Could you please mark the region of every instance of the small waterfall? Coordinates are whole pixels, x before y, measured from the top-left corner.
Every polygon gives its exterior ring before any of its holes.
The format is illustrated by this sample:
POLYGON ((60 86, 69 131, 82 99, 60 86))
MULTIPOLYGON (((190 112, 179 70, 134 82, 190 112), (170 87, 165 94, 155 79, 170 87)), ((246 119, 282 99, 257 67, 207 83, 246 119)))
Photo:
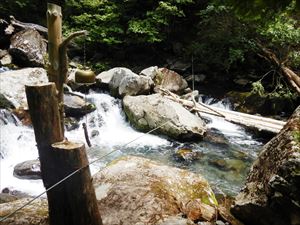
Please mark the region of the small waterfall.
MULTIPOLYGON (((111 151, 117 149, 114 153, 91 166, 92 173, 96 172, 112 160, 125 155, 132 154, 146 157, 157 160, 169 165, 177 166, 188 169, 201 174, 207 178, 211 183, 219 186, 228 193, 236 193, 239 189, 249 167, 256 155, 261 144, 253 139, 242 127, 225 121, 221 118, 211 117, 211 122, 208 127, 217 129, 228 141, 225 145, 221 144, 216 144, 205 141, 196 143, 181 143, 174 141, 166 140, 165 138, 150 134, 144 134, 133 129, 127 121, 121 107, 121 101, 112 97, 108 94, 91 92, 85 96, 79 93, 76 94, 83 96, 86 100, 95 104, 97 109, 93 112, 88 114, 80 119, 79 124, 79 128, 66 132, 65 136, 70 140, 76 140, 85 141, 82 123, 88 124, 89 137, 93 147, 86 149, 90 160, 94 160, 111 151), (187 147, 204 155, 199 160, 194 162, 178 162, 174 161, 174 155, 177 149, 187 147), (218 163, 218 160, 222 160, 241 161, 241 157, 245 162, 246 168, 224 171, 218 163), (137 140, 127 145, 125 144, 137 138, 137 140)), ((34 195, 41 193, 44 189, 41 180, 33 181, 23 180, 13 177, 13 169, 16 164, 24 161, 38 158, 38 152, 36 148, 34 133, 32 128, 16 124, 12 122, 9 122, 0 127, 0 137, 1 145, 0 152, 3 158, 1 158, 0 171, 1 179, 0 186, 0 190, 7 187, 34 195)), ((205 102, 221 107, 230 107, 229 103, 225 101, 219 101, 209 98, 202 98, 205 102)))

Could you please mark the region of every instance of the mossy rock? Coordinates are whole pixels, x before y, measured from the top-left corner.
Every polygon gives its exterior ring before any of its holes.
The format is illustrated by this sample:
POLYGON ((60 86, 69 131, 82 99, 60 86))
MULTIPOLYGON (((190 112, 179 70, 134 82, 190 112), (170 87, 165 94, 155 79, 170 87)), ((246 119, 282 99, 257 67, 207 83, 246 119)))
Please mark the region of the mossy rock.
MULTIPOLYGON (((188 207, 190 202, 194 202, 196 206, 212 208, 214 213, 218 204, 214 194, 208 183, 201 175, 185 170, 160 164, 160 163, 144 158, 132 156, 127 156, 115 160, 98 173, 94 175, 94 181, 95 189, 103 222, 103 224, 122 224, 126 225, 137 224, 157 224, 165 218, 182 214, 189 216, 192 209, 188 207)), ((206 221, 207 215, 203 213, 202 221, 206 221)))

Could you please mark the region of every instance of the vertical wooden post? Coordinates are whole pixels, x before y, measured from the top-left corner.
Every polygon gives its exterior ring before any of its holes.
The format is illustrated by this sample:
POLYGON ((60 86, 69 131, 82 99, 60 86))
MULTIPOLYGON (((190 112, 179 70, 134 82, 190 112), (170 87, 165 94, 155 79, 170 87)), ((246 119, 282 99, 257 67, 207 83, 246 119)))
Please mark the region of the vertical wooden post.
MULTIPOLYGON (((50 224, 57 225, 102 225, 102 221, 98 209, 96 198, 89 167, 86 167, 72 177, 68 178, 62 186, 49 191, 49 199, 48 197, 49 206, 50 224)), ((56 168, 55 173, 58 181, 59 181, 74 171, 89 164, 88 161, 85 150, 84 144, 79 142, 72 142, 64 141, 52 144, 53 152, 56 157, 56 168)))
POLYGON ((49 81, 54 82, 55 82, 56 85, 58 90, 60 89, 59 86, 60 67, 59 60, 59 47, 62 41, 62 18, 61 7, 57 5, 50 3, 48 3, 47 17, 48 35, 48 44, 49 62, 48 73, 49 77, 49 81))
POLYGON ((44 84, 32 86, 25 86, 25 88, 29 110, 32 122, 34 129, 35 137, 39 154, 41 165, 41 169, 44 185, 46 189, 53 185, 56 180, 53 174, 53 170, 55 167, 55 159, 52 153, 51 148, 51 144, 65 140, 61 126, 60 114, 58 108, 58 104, 57 93, 56 89, 55 84, 51 82, 51 83, 44 84))
POLYGON ((55 83, 58 93, 59 110, 61 119, 61 125, 64 132, 64 119, 63 98, 63 84, 60 80, 61 73, 60 72, 61 65, 59 59, 59 48, 62 41, 62 16, 61 7, 55 4, 48 3, 47 8, 47 16, 48 38, 48 53, 49 59, 48 72, 47 70, 49 81, 55 83))
MULTIPOLYGON (((85 151, 84 144, 78 143, 63 142, 64 137, 61 125, 57 94, 56 88, 54 83, 48 83, 34 86, 25 86, 25 88, 30 114, 32 121, 40 159, 42 176, 45 188, 47 189, 74 171, 88 164, 87 157, 85 151)), ((100 214, 98 210, 96 198, 89 169, 88 167, 83 169, 59 185, 47 192, 49 212, 50 225, 102 225, 100 214)))
POLYGON ((88 31, 78 31, 73 33, 68 36, 64 41, 62 35, 62 16, 61 7, 55 4, 48 3, 47 10, 47 15, 48 37, 48 45, 49 61, 48 72, 49 82, 55 82, 58 93, 59 110, 61 119, 61 126, 64 132, 64 122, 63 93, 63 86, 66 80, 68 69, 67 46, 73 38, 82 35, 86 35, 88 31))

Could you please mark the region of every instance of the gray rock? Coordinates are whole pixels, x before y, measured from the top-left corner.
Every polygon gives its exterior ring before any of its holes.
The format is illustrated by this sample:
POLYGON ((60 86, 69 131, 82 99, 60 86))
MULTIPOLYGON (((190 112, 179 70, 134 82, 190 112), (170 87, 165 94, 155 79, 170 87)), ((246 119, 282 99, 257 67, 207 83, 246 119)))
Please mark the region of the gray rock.
POLYGON ((140 72, 141 77, 142 76, 146 76, 149 77, 153 80, 155 77, 157 73, 158 69, 158 67, 156 66, 152 66, 147 68, 146 68, 140 72))
POLYGON ((30 160, 17 164, 14 168, 14 176, 20 179, 33 179, 31 180, 41 179, 41 175, 40 164, 39 160, 30 160))
POLYGON ((19 199, 19 198, 10 194, 4 193, 0 193, 0 204, 1 204, 14 201, 18 199, 19 199))
MULTIPOLYGON (((112 79, 113 75, 122 68, 120 67, 116 67, 118 68, 113 68, 107 71, 104 71, 97 75, 96 78, 97 79, 101 80, 101 83, 107 84, 108 85, 112 79)), ((122 69, 126 70, 128 69, 124 68, 122 69)))
POLYGON ((8 52, 7 50, 6 50, 0 49, 0 58, 2 58, 9 53, 8 52))
POLYGON ((130 122, 139 130, 148 131, 161 125, 167 123, 158 129, 155 133, 163 134, 175 139, 181 140, 202 139, 203 136, 206 130, 204 122, 198 117, 188 111, 179 104, 168 99, 159 94, 153 94, 155 95, 143 96, 128 96, 124 97, 123 102, 124 110, 130 122))
POLYGON ((12 63, 12 56, 9 54, 7 54, 1 58, 0 61, 0 65, 5 66, 6 66, 12 63))
POLYGON ((65 94, 64 97, 64 108, 66 116, 75 117, 79 117, 87 114, 95 110, 97 110, 96 109, 95 105, 86 101, 82 98, 78 96, 69 94, 65 94))
MULTIPOLYGON (((118 224, 129 225, 138 224, 142 225, 167 224, 182 224, 182 220, 174 217, 179 214, 192 215, 191 208, 187 206, 189 202, 197 199, 195 206, 204 206, 211 207, 215 213, 214 205, 217 204, 213 193, 207 181, 201 175, 177 168, 164 165, 151 160, 139 157, 130 156, 128 157, 123 157, 114 161, 101 171, 94 175, 94 184, 100 212, 104 224, 118 224)), ((204 210, 201 219, 204 220, 211 214, 204 210)))
POLYGON ((194 80, 194 82, 197 83, 201 83, 205 81, 206 77, 206 75, 202 74, 195 74, 194 76, 192 75, 188 75, 186 78, 187 81, 189 82, 193 82, 193 78, 194 80))
POLYGON ((247 179, 246 184, 236 198, 235 204, 230 211, 245 224, 268 225, 266 224, 281 225, 291 225, 300 224, 300 148, 300 105, 295 111, 282 130, 264 146, 258 158, 253 164, 247 179))
POLYGON ((179 94, 183 93, 184 91, 188 86, 187 82, 182 76, 175 72, 166 68, 160 68, 154 80, 156 87, 155 85, 155 90, 159 89, 160 88, 166 89, 172 92, 179 94))
POLYGON ((31 29, 26 29, 19 32, 12 36, 11 40, 11 44, 9 50, 10 55, 13 57, 13 60, 16 65, 24 66, 29 67, 43 67, 44 65, 44 58, 47 53, 47 47, 46 43, 38 32, 38 31, 31 29))
POLYGON ((153 80, 149 77, 144 76, 140 76, 134 73, 130 70, 126 68, 120 68, 122 67, 118 68, 115 68, 108 71, 108 72, 113 74, 109 82, 109 86, 111 94, 116 97, 120 96, 131 95, 137 95, 149 93, 153 85, 153 80))
POLYGON ((187 72, 188 69, 192 67, 190 66, 192 66, 190 62, 186 62, 179 60, 174 61, 176 62, 171 63, 171 65, 169 66, 171 70, 178 71, 178 72, 183 73, 187 72))
POLYGON ((66 117, 64 120, 64 124, 67 131, 75 130, 75 129, 79 128, 80 124, 79 126, 79 120, 77 118, 71 117, 66 117))
POLYGON ((25 91, 25 85, 32 85, 44 83, 48 83, 48 79, 46 71, 42 68, 25 68, 27 69, 13 70, 7 71, 0 74, 0 94, 3 94, 7 100, 11 102, 15 108, 23 107, 24 109, 28 108, 26 96, 25 91))
POLYGON ((194 225, 196 224, 192 221, 188 219, 178 216, 171 216, 164 219, 164 220, 159 222, 157 225, 194 225))

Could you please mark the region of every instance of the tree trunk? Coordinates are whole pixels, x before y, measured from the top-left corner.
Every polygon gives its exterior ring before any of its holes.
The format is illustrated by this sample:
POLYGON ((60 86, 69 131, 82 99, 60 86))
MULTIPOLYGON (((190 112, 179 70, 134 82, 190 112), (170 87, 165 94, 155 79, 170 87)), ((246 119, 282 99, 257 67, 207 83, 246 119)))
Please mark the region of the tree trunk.
POLYGON ((49 81, 55 82, 58 93, 58 98, 60 115, 61 117, 62 129, 64 129, 64 119, 63 96, 63 86, 66 80, 67 75, 68 71, 67 44, 68 45, 72 39, 81 35, 85 35, 88 33, 85 31, 78 31, 73 33, 63 41, 62 34, 62 18, 61 7, 52 3, 48 3, 47 17, 48 35, 48 42, 49 64, 48 73, 49 81))
POLYGON ((61 126, 64 131, 64 120, 63 97, 63 84, 60 79, 61 75, 60 70, 61 67, 59 58, 59 48, 62 41, 62 15, 60 6, 54 4, 48 3, 47 17, 48 37, 48 53, 49 57, 48 74, 49 81, 54 82, 56 86, 58 93, 59 110, 61 119, 61 126))
POLYGON ((44 184, 46 189, 50 187, 54 182, 52 176, 52 171, 55 165, 47 163, 49 161, 53 161, 53 156, 51 148, 51 144, 65 140, 63 132, 61 125, 60 116, 58 108, 58 101, 56 93, 56 88, 54 83, 49 83, 47 84, 38 85, 32 86, 25 86, 25 89, 31 118, 33 126, 38 150, 41 164, 41 171, 44 184))
POLYGON ((88 165, 88 161, 83 143, 78 143, 65 141, 52 144, 53 153, 56 161, 47 163, 51 164, 55 163, 56 167, 52 172, 57 182, 59 181, 73 172, 83 167, 85 167, 69 178, 61 184, 48 192, 48 198, 50 222, 51 225, 102 225, 102 221, 99 213, 94 189, 90 172, 88 165))
POLYGON ((81 167, 87 166, 57 186, 47 192, 48 203, 49 211, 50 225, 102 225, 100 214, 98 210, 96 198, 88 165, 88 160, 85 151, 84 144, 80 143, 62 142, 64 139, 63 131, 61 126, 60 115, 58 108, 58 101, 56 88, 54 83, 45 84, 25 87, 29 110, 33 125, 41 164, 41 170, 44 186, 48 189, 65 177, 81 167))

